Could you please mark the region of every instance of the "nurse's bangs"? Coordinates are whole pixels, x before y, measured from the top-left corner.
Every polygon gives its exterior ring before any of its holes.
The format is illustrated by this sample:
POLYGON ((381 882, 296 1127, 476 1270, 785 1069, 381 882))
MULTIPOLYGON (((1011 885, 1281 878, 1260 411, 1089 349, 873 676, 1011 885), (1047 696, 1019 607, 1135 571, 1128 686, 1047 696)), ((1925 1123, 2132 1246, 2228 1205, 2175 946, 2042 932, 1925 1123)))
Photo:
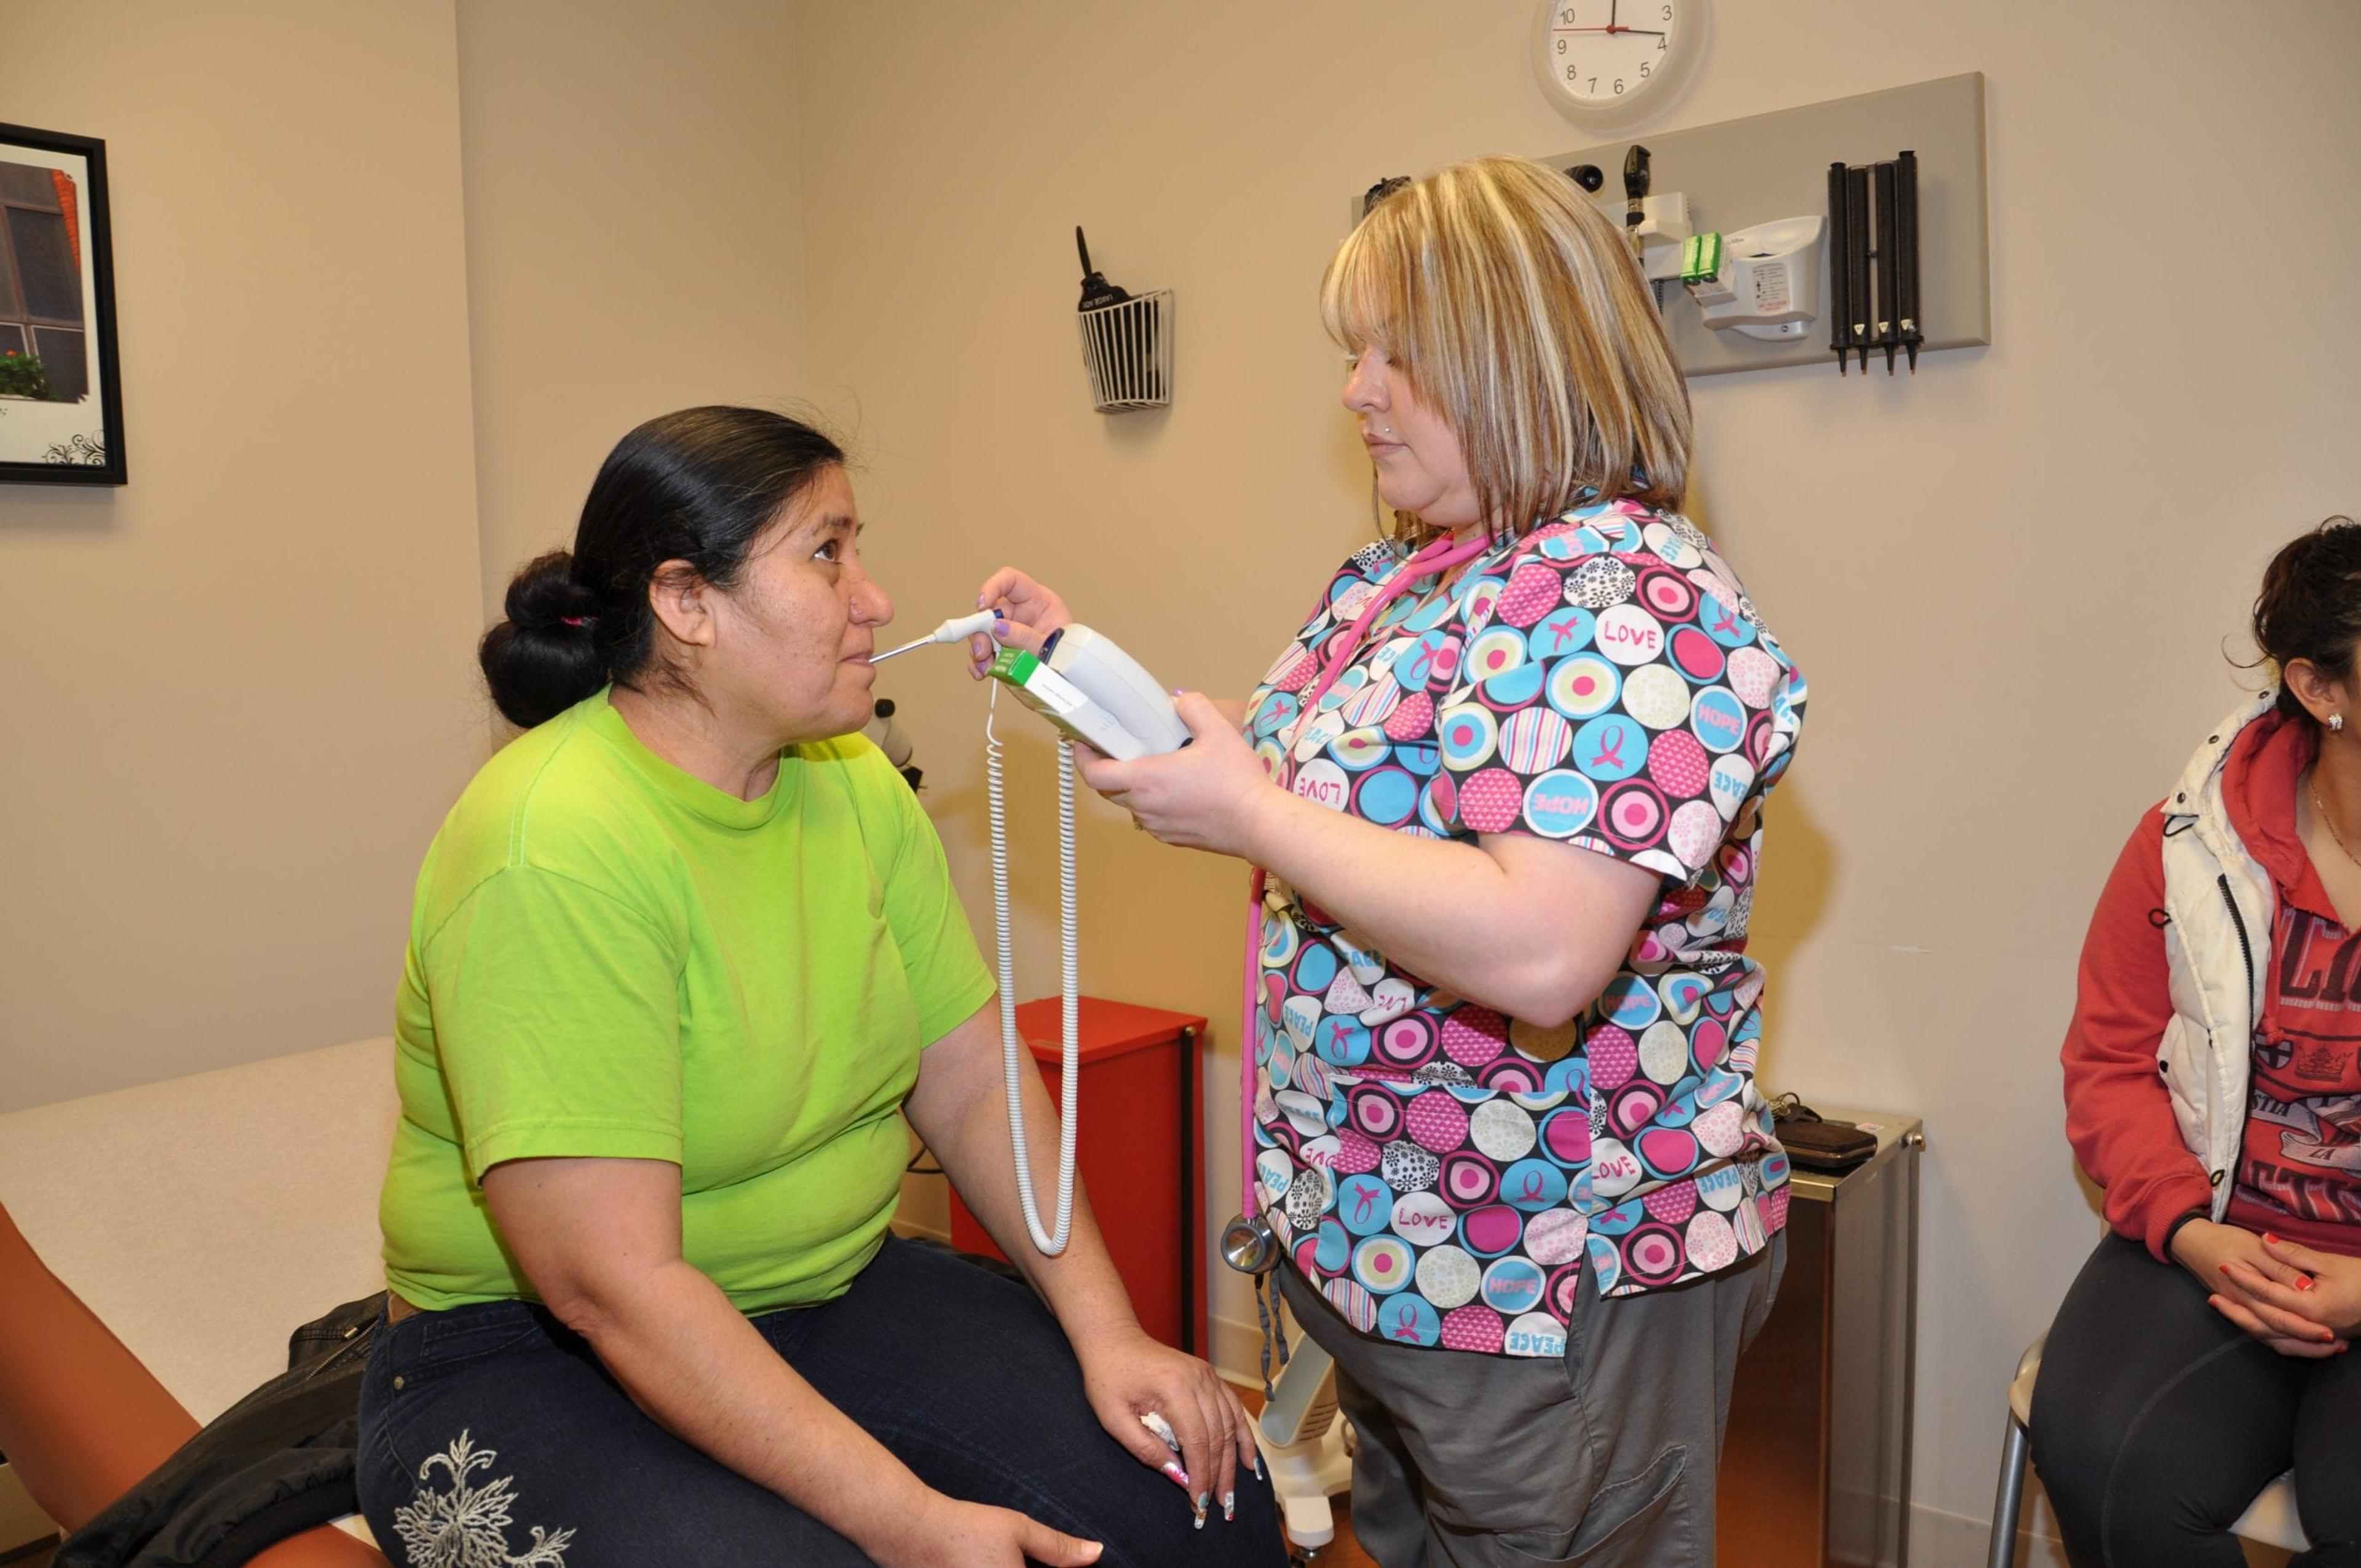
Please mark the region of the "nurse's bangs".
POLYGON ((1353 230, 1331 261, 1322 281, 1320 306, 1323 323, 1329 335, 1351 356, 1375 346, 1408 373, 1411 348, 1400 328, 1411 315, 1410 280, 1416 268, 1399 214, 1389 222, 1379 217, 1393 202, 1384 200, 1353 230))

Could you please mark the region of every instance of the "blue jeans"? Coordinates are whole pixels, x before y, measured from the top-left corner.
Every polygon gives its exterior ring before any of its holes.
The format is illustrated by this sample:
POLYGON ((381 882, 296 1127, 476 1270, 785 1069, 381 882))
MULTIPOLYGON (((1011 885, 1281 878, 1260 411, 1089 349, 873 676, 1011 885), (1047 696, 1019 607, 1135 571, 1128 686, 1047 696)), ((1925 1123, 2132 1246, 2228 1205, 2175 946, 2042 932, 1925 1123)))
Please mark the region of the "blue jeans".
MULTIPOLYGON (((854 1544, 785 1500, 664 1431, 633 1405, 585 1343, 538 1306, 507 1301, 413 1315, 381 1334, 363 1383, 357 1483, 364 1513, 387 1555, 410 1568, 472 1568, 479 1563, 531 1563, 542 1568, 775 1568, 869 1564, 854 1544)), ((817 1307, 777 1311, 752 1320, 774 1350, 822 1395, 936 1489, 955 1497, 1016 1509, 1057 1530, 1105 1543, 1103 1564, 1280 1568, 1286 1555, 1268 1485, 1239 1472, 1235 1521, 1224 1522, 1217 1500, 1202 1530, 1195 1530, 1183 1490, 1118 1446, 1088 1407, 1077 1362, 1057 1322, 1026 1287, 934 1249, 891 1239, 842 1298, 817 1307)))

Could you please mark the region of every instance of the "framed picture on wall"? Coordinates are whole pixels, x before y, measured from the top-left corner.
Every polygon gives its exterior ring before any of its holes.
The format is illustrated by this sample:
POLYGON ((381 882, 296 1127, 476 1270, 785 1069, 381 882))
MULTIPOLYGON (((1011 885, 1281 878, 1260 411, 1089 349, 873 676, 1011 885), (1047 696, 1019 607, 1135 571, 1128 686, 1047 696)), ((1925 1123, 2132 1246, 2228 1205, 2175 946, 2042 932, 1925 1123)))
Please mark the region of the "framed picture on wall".
POLYGON ((121 485, 126 474, 104 142, 91 138, 0 123, 0 482, 121 485))

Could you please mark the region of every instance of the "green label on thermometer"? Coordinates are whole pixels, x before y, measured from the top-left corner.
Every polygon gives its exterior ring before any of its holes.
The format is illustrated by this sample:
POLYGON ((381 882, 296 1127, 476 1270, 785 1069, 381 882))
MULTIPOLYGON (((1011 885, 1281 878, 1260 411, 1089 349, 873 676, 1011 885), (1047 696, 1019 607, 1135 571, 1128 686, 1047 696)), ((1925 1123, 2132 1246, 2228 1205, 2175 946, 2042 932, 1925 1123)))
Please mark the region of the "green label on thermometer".
POLYGON ((1038 664, 1037 656, 1027 651, 1013 647, 1002 647, 988 671, 991 676, 1021 690, 1025 686, 1038 664))

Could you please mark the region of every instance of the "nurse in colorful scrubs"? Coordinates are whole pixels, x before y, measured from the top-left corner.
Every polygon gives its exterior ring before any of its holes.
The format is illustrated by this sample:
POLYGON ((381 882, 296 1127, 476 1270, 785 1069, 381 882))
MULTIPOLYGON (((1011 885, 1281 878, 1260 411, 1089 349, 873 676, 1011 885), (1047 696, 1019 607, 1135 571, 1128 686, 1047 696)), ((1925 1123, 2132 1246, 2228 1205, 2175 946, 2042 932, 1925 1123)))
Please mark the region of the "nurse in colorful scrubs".
MULTIPOLYGON (((1767 1313, 1783 1260, 1788 1170, 1754 1080, 1763 972, 1745 952, 1767 795, 1791 761, 1805 707, 1805 682, 1715 543, 1680 511, 1692 456, 1687 396, 1646 288, 1620 234, 1564 175, 1520 159, 1485 159, 1448 168, 1379 202, 1335 255, 1322 287, 1324 324, 1352 356, 1344 393, 1398 527, 1342 562, 1245 702, 1180 696, 1195 744, 1164 758, 1086 762, 1085 778, 1162 841, 1240 858, 1257 868, 1253 1210, 1284 1245, 1281 1288, 1300 1324, 1335 1356, 1340 1398, 1357 1429, 1354 1529, 1385 1567, 1710 1563, 1715 1551, 1715 1473, 1735 1361, 1767 1313)), ((1028 646, 1069 618, 1060 597, 1012 568, 985 582, 981 599, 1007 612, 1006 641, 1028 646)))

